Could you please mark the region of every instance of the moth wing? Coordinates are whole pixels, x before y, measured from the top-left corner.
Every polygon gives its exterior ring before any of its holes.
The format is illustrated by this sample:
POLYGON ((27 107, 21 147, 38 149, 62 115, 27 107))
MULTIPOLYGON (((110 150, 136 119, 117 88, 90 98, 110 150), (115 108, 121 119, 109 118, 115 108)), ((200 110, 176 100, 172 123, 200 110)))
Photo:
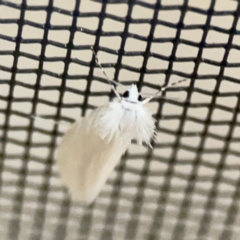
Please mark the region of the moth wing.
MULTIPOLYGON (((131 143, 131 139, 126 137, 122 140, 122 136, 115 136, 110 142, 102 139, 94 128, 87 128, 87 122, 93 120, 86 118, 74 123, 65 135, 56 151, 55 158, 62 182, 68 189, 73 199, 83 201, 89 203, 93 202, 101 190, 107 179, 119 161, 122 155, 131 143)), ((93 114, 90 118, 97 117, 93 114)), ((96 122, 99 119, 95 119, 96 122)))

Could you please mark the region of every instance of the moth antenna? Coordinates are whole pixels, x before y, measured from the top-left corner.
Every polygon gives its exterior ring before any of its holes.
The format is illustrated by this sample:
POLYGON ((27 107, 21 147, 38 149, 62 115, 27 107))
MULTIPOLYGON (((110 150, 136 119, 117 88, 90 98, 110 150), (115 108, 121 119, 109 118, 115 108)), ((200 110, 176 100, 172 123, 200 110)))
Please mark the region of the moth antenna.
POLYGON ((108 83, 110 84, 111 88, 119 100, 121 100, 121 97, 117 91, 115 87, 115 85, 122 85, 116 82, 117 81, 110 80, 105 71, 104 68, 103 68, 101 63, 98 58, 97 54, 94 49, 92 45, 91 48, 91 49, 95 57, 95 61, 100 68, 108 83))
MULTIPOLYGON (((142 104, 145 104, 152 100, 152 99, 157 97, 160 96, 161 93, 167 89, 171 87, 179 84, 188 80, 189 79, 182 79, 180 80, 175 82, 167 85, 168 86, 162 87, 161 88, 161 89, 153 95, 149 97, 142 101, 142 104)), ((163 98, 168 98, 164 96, 163 98)))

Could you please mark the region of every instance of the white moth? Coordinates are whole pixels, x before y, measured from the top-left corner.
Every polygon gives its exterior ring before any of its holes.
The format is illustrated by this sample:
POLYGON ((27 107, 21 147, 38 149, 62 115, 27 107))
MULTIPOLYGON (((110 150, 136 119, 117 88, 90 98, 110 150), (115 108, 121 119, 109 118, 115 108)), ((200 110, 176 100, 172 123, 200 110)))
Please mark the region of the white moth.
MULTIPOLYGON (((56 162, 62 183, 67 187, 73 199, 88 203, 89 204, 95 200, 109 176, 120 160, 122 155, 125 153, 134 138, 140 145, 144 142, 150 146, 155 134, 155 121, 144 105, 154 97, 159 96, 160 91, 154 95, 142 101, 142 97, 138 92, 136 85, 132 85, 121 97, 112 83, 113 81, 109 80, 105 72, 98 61, 96 54, 94 53, 98 64, 109 82, 117 98, 113 101, 104 106, 99 107, 85 117, 75 122, 70 128, 64 136, 55 153, 56 162)), ((165 90, 168 86, 160 90, 165 90)), ((177 83, 185 81, 181 80, 177 83)))

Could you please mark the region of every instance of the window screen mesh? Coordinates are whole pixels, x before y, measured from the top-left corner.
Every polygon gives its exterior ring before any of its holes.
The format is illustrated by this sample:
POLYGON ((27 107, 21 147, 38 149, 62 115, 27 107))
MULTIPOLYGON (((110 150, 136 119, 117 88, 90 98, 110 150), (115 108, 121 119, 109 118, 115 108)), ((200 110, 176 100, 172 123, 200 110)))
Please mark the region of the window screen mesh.
MULTIPOLYGON (((203 239, 238 240, 240 232, 240 219, 238 211, 240 199, 239 151, 240 121, 239 110, 240 94, 240 40, 239 5, 237 1, 183 0, 109 1, 14 0, 0 2, 0 170, 0 240, 18 240, 115 239, 178 240, 203 239), (156 99, 147 106, 156 117, 158 127, 157 142, 152 149, 132 144, 111 176, 94 204, 89 207, 83 207, 79 203, 71 201, 66 190, 60 184, 53 156, 56 145, 70 123, 112 99, 113 95, 101 72, 95 63, 90 48, 93 44, 108 75, 126 85, 136 82, 143 93, 148 94, 156 92, 162 85, 184 78, 190 80, 163 93, 168 98, 156 99), (40 115, 52 120, 62 121, 58 126, 51 122, 31 119, 31 115, 40 115)), ((125 89, 120 87, 120 93, 125 89)))

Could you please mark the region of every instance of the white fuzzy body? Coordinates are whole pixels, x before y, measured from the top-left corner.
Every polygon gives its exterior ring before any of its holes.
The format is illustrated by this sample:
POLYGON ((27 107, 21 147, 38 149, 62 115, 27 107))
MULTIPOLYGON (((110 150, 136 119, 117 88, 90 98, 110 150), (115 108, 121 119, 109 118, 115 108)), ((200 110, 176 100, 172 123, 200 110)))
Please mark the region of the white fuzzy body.
POLYGON ((154 120, 151 115, 144 107, 141 102, 133 103, 123 100, 115 102, 112 102, 95 110, 89 115, 73 124, 65 135, 56 151, 55 155, 61 179, 63 184, 68 187, 70 193, 74 199, 90 203, 94 201, 111 173, 131 143, 131 140, 136 139, 139 144, 143 142, 149 144, 154 134, 154 120))

